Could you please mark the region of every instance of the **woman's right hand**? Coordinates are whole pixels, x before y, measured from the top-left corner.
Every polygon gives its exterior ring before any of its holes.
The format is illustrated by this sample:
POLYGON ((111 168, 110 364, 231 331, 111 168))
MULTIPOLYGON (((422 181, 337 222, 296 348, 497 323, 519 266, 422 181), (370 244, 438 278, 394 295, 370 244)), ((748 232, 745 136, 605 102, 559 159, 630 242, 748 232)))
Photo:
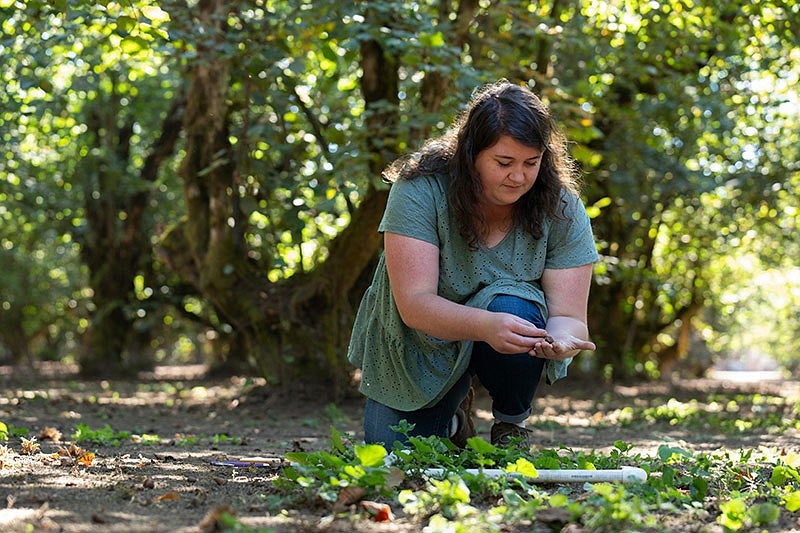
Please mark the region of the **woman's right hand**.
POLYGON ((487 317, 484 332, 481 336, 483 340, 499 353, 512 354, 529 352, 535 345, 548 335, 546 330, 539 328, 529 321, 512 314, 487 311, 487 317))

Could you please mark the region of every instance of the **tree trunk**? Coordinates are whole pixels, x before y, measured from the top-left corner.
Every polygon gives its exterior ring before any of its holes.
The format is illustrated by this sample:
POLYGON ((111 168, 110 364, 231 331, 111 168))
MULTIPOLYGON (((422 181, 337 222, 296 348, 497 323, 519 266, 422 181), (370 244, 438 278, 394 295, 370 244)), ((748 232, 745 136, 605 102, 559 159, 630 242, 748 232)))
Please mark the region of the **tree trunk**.
MULTIPOLYGON (((184 118, 185 156, 179 168, 188 212, 184 225, 170 229, 162 238, 161 256, 182 279, 192 284, 233 328, 245 351, 241 354, 258 373, 273 382, 288 383, 300 373, 304 379, 325 378, 336 396, 346 394, 351 374, 345 356, 355 310, 367 281, 371 278, 382 239, 376 228, 383 214, 388 193, 385 187, 369 186, 348 225, 331 243, 328 258, 311 272, 297 274, 285 281, 271 283, 249 263, 240 225, 246 224, 236 207, 234 195, 235 160, 228 133, 229 113, 227 106, 230 60, 221 56, 213 45, 198 48, 198 61, 189 68, 188 102, 184 118)), ((376 185, 385 165, 398 156, 399 92, 399 60, 377 39, 361 42, 361 88, 365 103, 365 124, 372 177, 376 185)), ((200 4, 198 20, 206 35, 222 37, 224 30, 224 1, 210 0, 200 4)), ((425 107, 438 108, 448 80, 432 78, 433 87, 426 92, 425 107)), ((370 24, 392 26, 392 15, 367 9, 367 17, 385 17, 370 24)))
POLYGON ((132 323, 124 308, 132 300, 133 284, 127 267, 132 249, 120 250, 117 245, 119 233, 118 207, 122 204, 118 196, 121 175, 129 157, 131 124, 120 126, 118 117, 119 105, 118 97, 113 88, 107 102, 100 101, 90 110, 87 122, 88 130, 93 139, 93 153, 83 160, 78 172, 85 180, 85 208, 88 231, 81 243, 82 257, 89 270, 90 276, 89 284, 93 291, 92 300, 95 308, 88 334, 89 349, 84 353, 81 362, 81 372, 88 376, 124 374, 122 358, 126 337, 132 323))
MULTIPOLYGON (((148 355, 140 353, 126 353, 131 330, 135 321, 134 312, 137 303, 133 280, 145 262, 151 259, 151 246, 147 233, 142 230, 149 194, 146 189, 127 194, 121 185, 128 165, 133 124, 129 121, 123 125, 118 124, 119 106, 118 96, 112 92, 109 101, 93 110, 88 121, 99 157, 87 158, 80 167, 82 174, 88 178, 85 206, 88 232, 80 237, 82 257, 89 270, 95 310, 89 330, 88 345, 80 361, 81 373, 86 376, 99 376, 132 375, 153 365, 148 355)), ((179 136, 182 99, 178 98, 164 121, 160 137, 146 160, 139 178, 150 182, 154 181, 163 162, 173 152, 179 136)))
MULTIPOLYGON (((246 224, 236 205, 234 178, 236 169, 233 149, 229 141, 229 110, 227 106, 230 60, 222 56, 208 39, 198 49, 198 60, 189 68, 187 104, 184 116, 185 156, 179 168, 188 214, 182 226, 173 228, 163 236, 160 249, 163 258, 182 279, 191 283, 232 327, 241 342, 243 358, 260 374, 272 382, 289 383, 291 378, 302 372, 304 379, 326 377, 338 395, 343 394, 350 375, 344 357, 353 317, 353 288, 361 284, 364 271, 370 268, 381 243, 377 228, 386 200, 386 190, 369 189, 353 215, 350 224, 331 242, 329 258, 312 272, 296 275, 286 281, 271 283, 249 262, 241 228, 246 224)), ((374 131, 391 132, 397 123, 397 59, 384 54, 378 42, 365 42, 363 87, 369 116, 367 123, 374 131), (394 102, 394 110, 381 106, 373 112, 376 102, 394 102)), ((199 4, 198 21, 207 36, 214 36, 221 41, 226 30, 225 3, 220 0, 210 0, 199 4)), ((372 166, 376 175, 396 152, 391 144, 374 142, 382 136, 374 134, 369 148, 374 155, 372 166)))

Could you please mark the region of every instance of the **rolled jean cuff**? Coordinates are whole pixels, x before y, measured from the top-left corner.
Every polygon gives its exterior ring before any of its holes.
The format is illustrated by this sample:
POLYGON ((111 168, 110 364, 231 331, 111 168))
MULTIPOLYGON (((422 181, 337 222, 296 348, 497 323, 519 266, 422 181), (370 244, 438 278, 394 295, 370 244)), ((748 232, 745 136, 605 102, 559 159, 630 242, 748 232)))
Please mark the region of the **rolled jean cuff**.
POLYGON ((526 420, 530 416, 532 412, 532 408, 530 408, 522 414, 514 415, 508 415, 500 412, 495 409, 492 410, 492 413, 495 420, 514 424, 518 424, 526 420))

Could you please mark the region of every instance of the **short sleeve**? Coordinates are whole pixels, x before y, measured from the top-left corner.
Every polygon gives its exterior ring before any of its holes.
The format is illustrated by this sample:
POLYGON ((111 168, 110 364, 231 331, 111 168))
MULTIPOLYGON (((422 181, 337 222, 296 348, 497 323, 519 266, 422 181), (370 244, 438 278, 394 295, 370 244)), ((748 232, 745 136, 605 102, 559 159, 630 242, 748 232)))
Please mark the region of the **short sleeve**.
POLYGON ((563 216, 558 216, 553 219, 549 227, 545 268, 558 269, 576 267, 595 262, 599 260, 589 216, 580 198, 573 194, 565 193, 563 198, 566 203, 563 216))
POLYGON ((418 239, 439 246, 440 242, 438 232, 438 210, 436 206, 438 198, 436 181, 424 177, 420 177, 412 180, 400 180, 394 183, 390 190, 383 218, 379 226, 379 231, 394 233, 418 239))

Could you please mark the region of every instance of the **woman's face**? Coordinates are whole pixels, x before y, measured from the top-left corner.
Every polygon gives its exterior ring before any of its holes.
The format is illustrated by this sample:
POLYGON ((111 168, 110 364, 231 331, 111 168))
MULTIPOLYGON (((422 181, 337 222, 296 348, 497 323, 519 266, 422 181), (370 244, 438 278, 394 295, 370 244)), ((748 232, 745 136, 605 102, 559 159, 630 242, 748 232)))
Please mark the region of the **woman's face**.
POLYGON ((537 178, 540 167, 542 151, 522 144, 511 137, 504 135, 493 145, 480 152, 476 158, 475 167, 479 174, 482 186, 482 202, 489 208, 494 207, 511 206, 532 188, 537 178))

